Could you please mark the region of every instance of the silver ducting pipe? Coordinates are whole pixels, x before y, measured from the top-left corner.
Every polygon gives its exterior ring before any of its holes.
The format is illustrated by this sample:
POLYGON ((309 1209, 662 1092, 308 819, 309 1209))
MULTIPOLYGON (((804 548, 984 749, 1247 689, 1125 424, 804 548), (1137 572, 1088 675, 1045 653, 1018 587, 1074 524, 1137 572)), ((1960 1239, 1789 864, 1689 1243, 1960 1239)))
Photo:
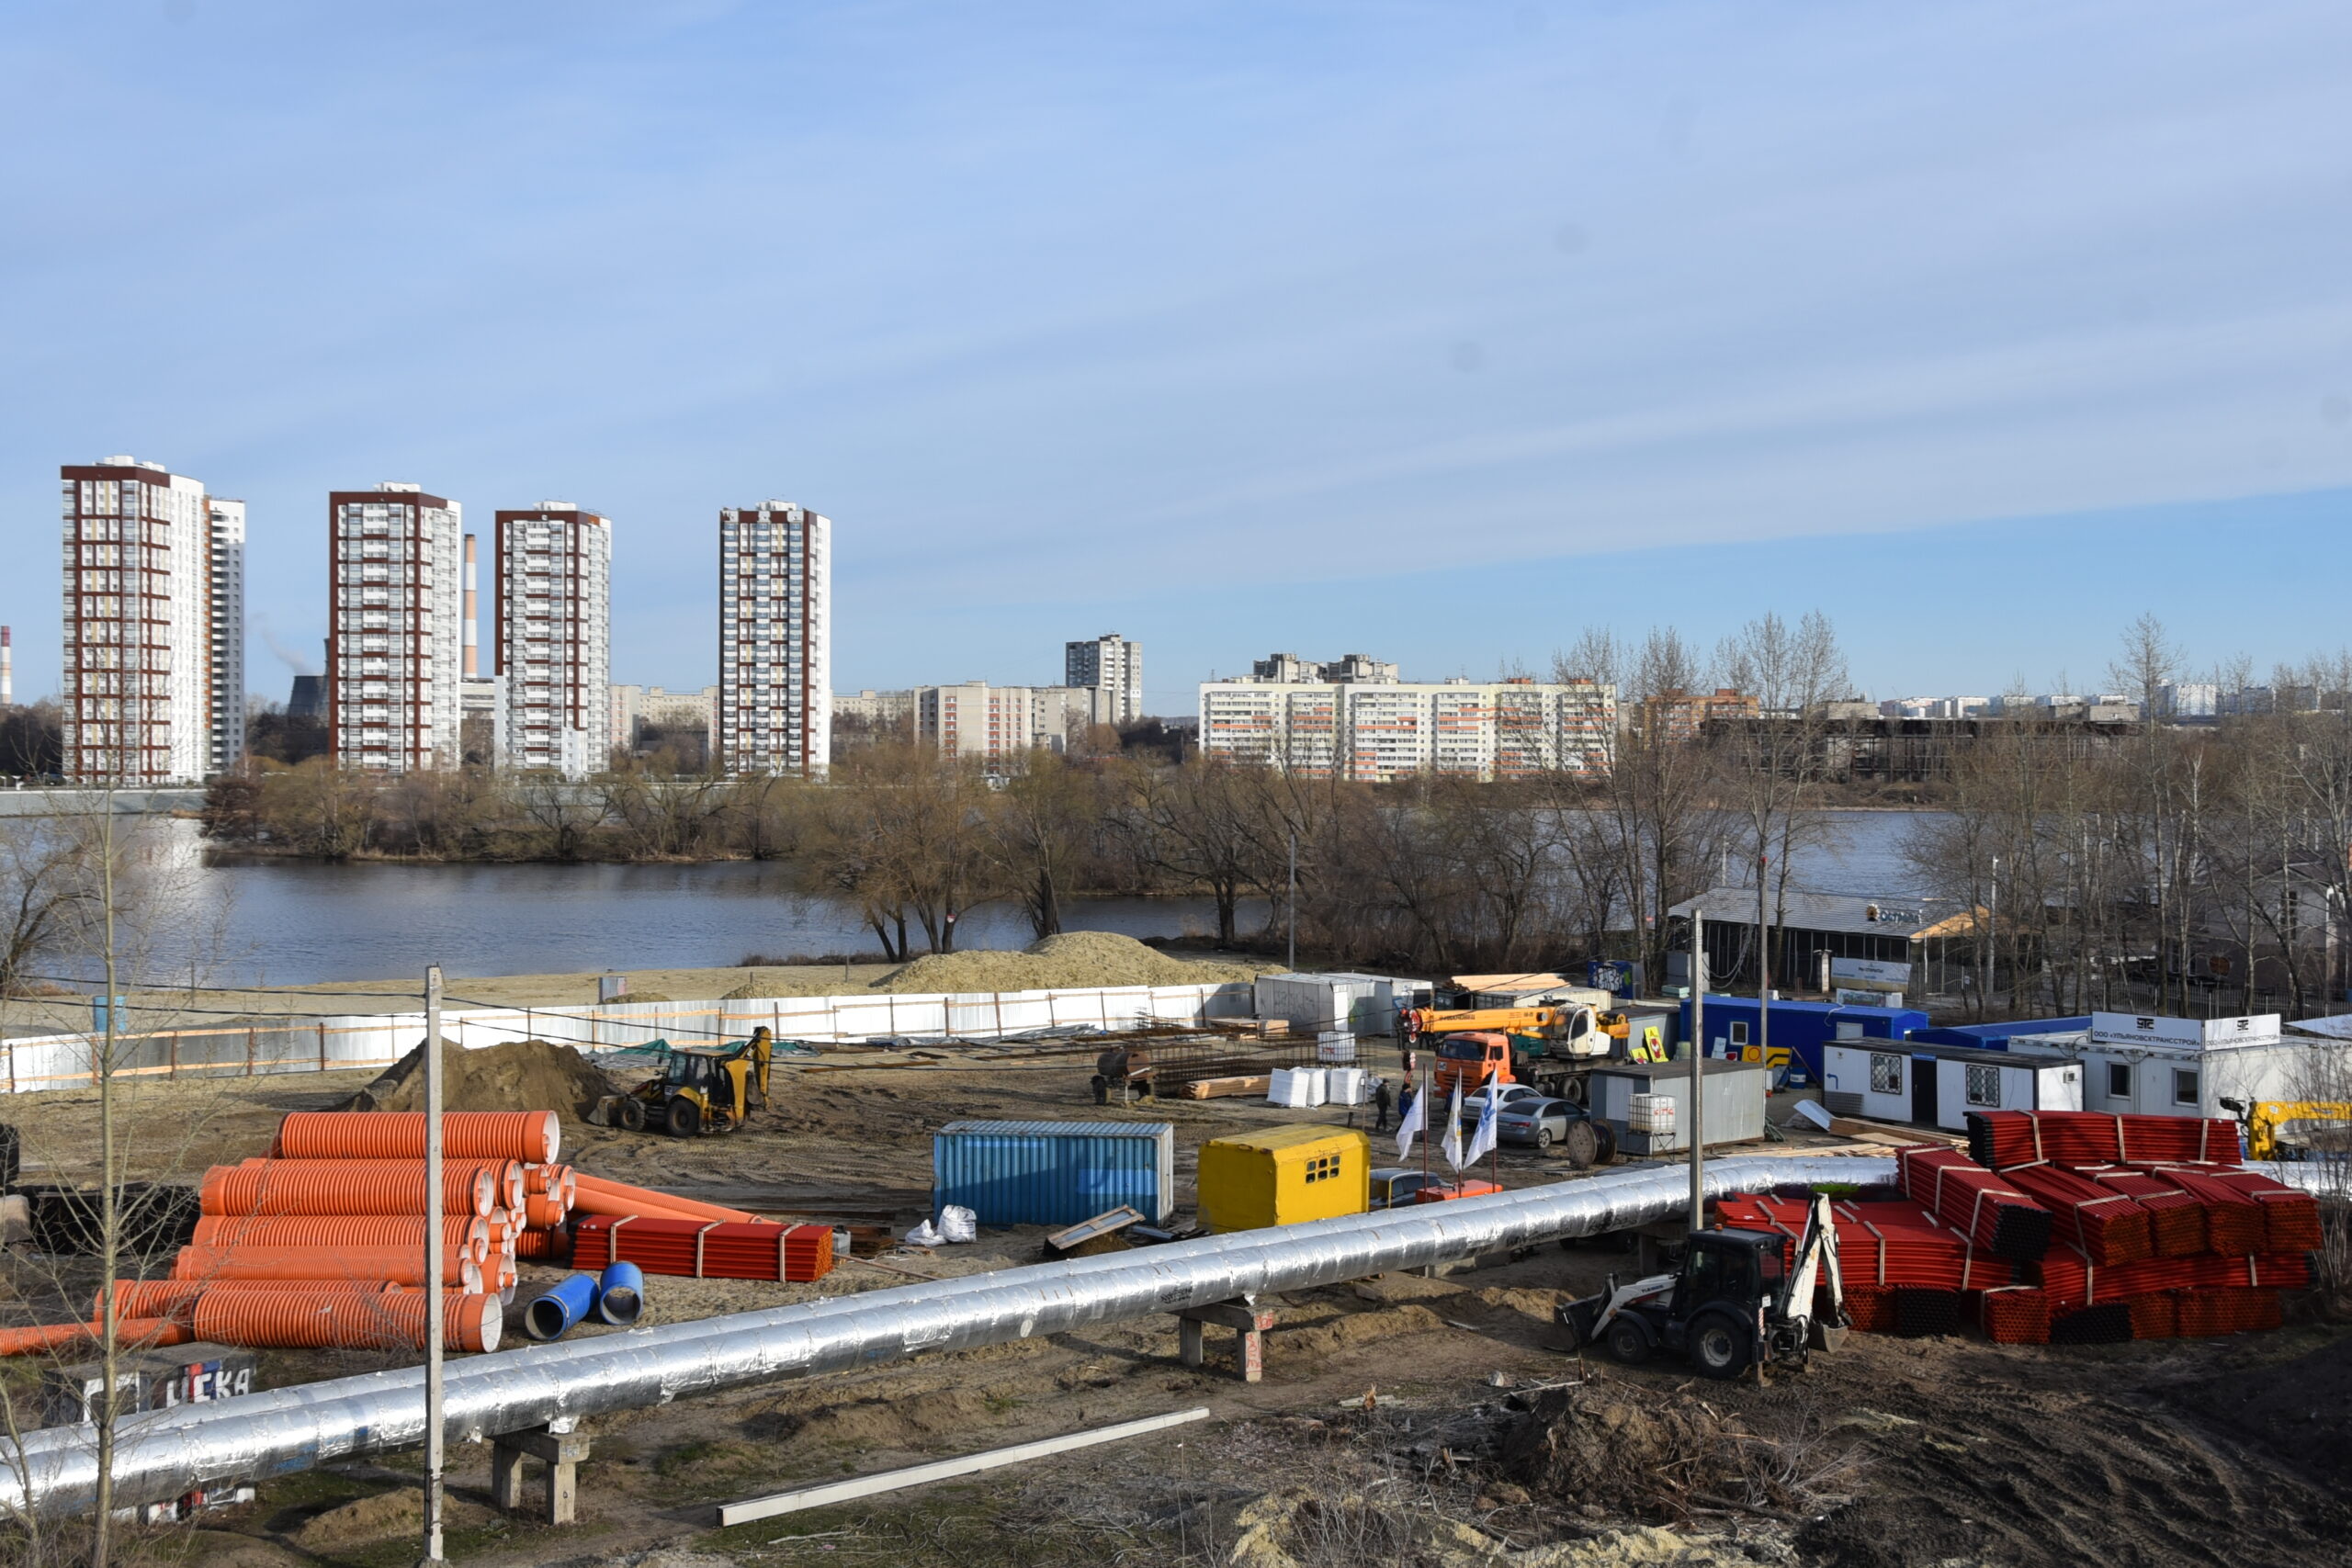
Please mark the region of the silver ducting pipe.
MULTIPOLYGON (((570 1418, 663 1404, 680 1397, 851 1369, 925 1351, 966 1349, 1249 1296, 1275 1294, 1672 1218, 1688 1203, 1687 1172, 1680 1165, 1632 1169, 1502 1194, 998 1271, 455 1361, 445 1375, 450 1432, 474 1439, 570 1418)), ((119 1427, 114 1495, 125 1506, 421 1443, 424 1426, 422 1368, 328 1381, 128 1417, 119 1427)), ((87 1425, 32 1431, 13 1454, 0 1447, 0 1511, 25 1509, 53 1517, 87 1512, 96 1494, 95 1433, 87 1425)), ((1894 1179, 1893 1158, 1745 1156, 1714 1161, 1706 1171, 1710 1193, 1810 1182, 1881 1182, 1894 1179)))

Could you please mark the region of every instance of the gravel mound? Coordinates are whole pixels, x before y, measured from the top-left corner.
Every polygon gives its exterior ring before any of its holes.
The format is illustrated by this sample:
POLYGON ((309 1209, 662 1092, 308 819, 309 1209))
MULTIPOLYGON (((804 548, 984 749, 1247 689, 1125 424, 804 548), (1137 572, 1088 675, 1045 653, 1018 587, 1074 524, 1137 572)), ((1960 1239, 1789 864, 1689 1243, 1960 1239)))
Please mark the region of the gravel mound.
POLYGON ((969 993, 1108 987, 1200 985, 1252 979, 1259 971, 1255 967, 1176 959, 1128 936, 1099 931, 1076 931, 1048 936, 1021 952, 978 951, 924 955, 887 974, 872 985, 874 990, 899 993, 969 993))
MULTIPOLYGON (((573 1122, 582 1121, 587 1109, 613 1089, 603 1073, 571 1046, 527 1039, 469 1051, 443 1042, 444 1110, 466 1111, 548 1110, 573 1122)), ((423 1043, 364 1089, 341 1109, 413 1111, 424 1110, 423 1043)))

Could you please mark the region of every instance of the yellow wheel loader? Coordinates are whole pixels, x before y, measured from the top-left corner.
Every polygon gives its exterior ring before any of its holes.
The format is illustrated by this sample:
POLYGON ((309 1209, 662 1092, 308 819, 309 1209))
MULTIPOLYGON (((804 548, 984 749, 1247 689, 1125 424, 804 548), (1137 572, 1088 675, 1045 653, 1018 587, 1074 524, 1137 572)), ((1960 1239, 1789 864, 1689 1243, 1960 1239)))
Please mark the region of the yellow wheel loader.
POLYGON ((767 1105, 773 1043, 770 1030, 762 1026, 750 1039, 720 1046, 668 1047, 662 1072, 622 1095, 606 1097, 596 1105, 591 1122, 635 1131, 655 1128, 682 1138, 738 1131, 752 1111, 767 1105))

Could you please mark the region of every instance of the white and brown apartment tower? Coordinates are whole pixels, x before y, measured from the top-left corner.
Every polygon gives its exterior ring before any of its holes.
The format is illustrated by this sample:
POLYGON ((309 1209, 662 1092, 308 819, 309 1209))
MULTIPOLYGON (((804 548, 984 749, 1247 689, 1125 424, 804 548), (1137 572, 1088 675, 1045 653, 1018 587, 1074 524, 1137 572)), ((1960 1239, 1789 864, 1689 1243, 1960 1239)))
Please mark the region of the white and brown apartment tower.
POLYGON ((829 768, 831 730, 830 601, 830 519, 787 502, 769 501, 753 507, 720 510, 719 703, 716 727, 718 749, 730 772, 819 776, 829 768))
POLYGON ((609 608, 611 532, 609 519, 565 502, 546 500, 536 509, 498 511, 493 539, 493 673, 498 681, 497 750, 501 765, 520 770, 552 770, 575 780, 606 769, 612 745, 609 694, 609 608))
POLYGON ((452 768, 459 761, 461 507, 409 483, 384 482, 371 491, 330 492, 329 501, 331 623, 327 649, 326 694, 331 753, 341 767, 391 773, 452 768))
POLYGON ((152 785, 195 782, 232 765, 243 754, 243 515, 242 503, 210 501, 198 481, 127 455, 62 468, 64 588, 62 636, 63 766, 74 780, 152 785))

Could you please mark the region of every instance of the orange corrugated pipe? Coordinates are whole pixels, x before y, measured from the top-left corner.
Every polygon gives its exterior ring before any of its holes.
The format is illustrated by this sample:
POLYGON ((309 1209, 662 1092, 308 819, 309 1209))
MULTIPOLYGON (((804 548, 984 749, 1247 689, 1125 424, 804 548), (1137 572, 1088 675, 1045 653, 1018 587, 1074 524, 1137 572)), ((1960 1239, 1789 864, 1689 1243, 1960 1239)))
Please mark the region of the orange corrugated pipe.
MULTIPOLYGON (((254 1247, 219 1248, 190 1247, 179 1250, 171 1277, 178 1280, 210 1281, 290 1280, 373 1281, 413 1285, 425 1284, 423 1249, 391 1248, 254 1247)), ((485 1264, 464 1249, 444 1247, 437 1284, 478 1292, 485 1277, 485 1264)))
MULTIPOLYGON (((450 1157, 444 1162, 445 1179, 449 1174, 488 1170, 493 1180, 493 1203, 511 1207, 519 1204, 524 1191, 523 1162, 501 1158, 450 1157)), ((243 1167, 259 1169, 311 1170, 332 1167, 346 1170, 379 1170, 413 1173, 411 1179, 422 1183, 423 1159, 370 1158, 310 1159, 288 1161, 248 1160, 243 1167)))
MULTIPOLYGON (((500 1292, 510 1292, 517 1287, 519 1280, 519 1269, 515 1258, 510 1254, 504 1254, 492 1261, 497 1271, 495 1285, 492 1288, 500 1292)), ((489 1266, 485 1266, 484 1278, 489 1279, 489 1266)))
MULTIPOLYGON (((198 1247, 408 1247, 421 1252, 424 1234, 423 1217, 360 1215, 271 1217, 208 1215, 198 1219, 191 1240, 198 1247)), ((446 1219, 443 1231, 445 1245, 467 1247, 477 1259, 486 1257, 492 1245, 489 1224, 479 1215, 446 1219)))
MULTIPOLYGON (((215 1215, 421 1215, 424 1207, 421 1164, 295 1160, 272 1162, 263 1167, 215 1167, 207 1172, 200 1193, 201 1213, 215 1215)), ((451 1213, 488 1216, 494 1201, 494 1186, 489 1168, 445 1170, 443 1201, 451 1213)))
POLYGON ((551 1163, 532 1163, 525 1165, 526 1196, 551 1193, 566 1186, 571 1176, 571 1167, 551 1163))
MULTIPOLYGON (((0 1329, 0 1357, 75 1348, 85 1338, 96 1348, 101 1336, 97 1325, 74 1323, 0 1329)), ((118 1347, 125 1350, 187 1343, 195 1336, 184 1325, 158 1319, 118 1318, 118 1347)))
POLYGON ((737 1222, 772 1223, 752 1213, 670 1194, 657 1192, 575 1172, 578 1196, 573 1205, 588 1213, 616 1214, 635 1213, 737 1222), (611 1203, 631 1203, 635 1207, 615 1208, 611 1203))
MULTIPOLYGON (((187 1325, 191 1319, 195 1303, 215 1284, 206 1280, 153 1280, 116 1281, 117 1318, 139 1317, 187 1325)), ((336 1281, 239 1281, 238 1289, 289 1289, 312 1291, 344 1291, 368 1294, 380 1294, 398 1288, 385 1281, 368 1280, 336 1281)), ((93 1302, 92 1315, 94 1323, 104 1307, 101 1298, 93 1302)))
POLYGON ((524 1215, 526 1228, 536 1230, 549 1230, 561 1224, 569 1211, 559 1196, 533 1195, 526 1199, 524 1215))
MULTIPOLYGON (((272 1152, 285 1158, 423 1158, 424 1151, 425 1121, 424 1112, 291 1112, 282 1119, 272 1152)), ((554 1111, 478 1112, 444 1111, 443 1153, 447 1158, 505 1158, 541 1163, 555 1162, 560 1147, 560 1122, 554 1111)))
MULTIPOLYGON (((424 1339, 425 1314, 434 1298, 422 1292, 389 1292, 372 1295, 332 1289, 317 1291, 251 1290, 221 1285, 205 1291, 197 1303, 191 1323, 197 1338, 233 1345, 271 1348, 421 1348, 424 1339)), ((447 1343, 452 1349, 480 1351, 496 1348, 503 1314, 496 1297, 481 1293, 448 1293, 439 1297, 447 1343)))

